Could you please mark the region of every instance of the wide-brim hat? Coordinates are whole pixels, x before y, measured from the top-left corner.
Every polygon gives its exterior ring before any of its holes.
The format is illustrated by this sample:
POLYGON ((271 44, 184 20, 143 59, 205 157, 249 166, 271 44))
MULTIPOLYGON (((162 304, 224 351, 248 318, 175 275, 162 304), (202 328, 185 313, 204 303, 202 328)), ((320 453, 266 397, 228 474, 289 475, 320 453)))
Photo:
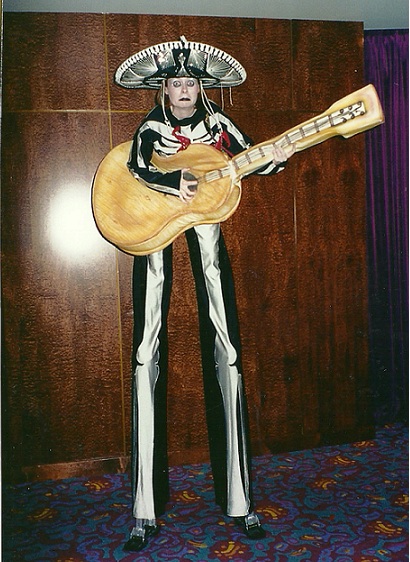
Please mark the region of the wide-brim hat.
POLYGON ((221 49, 202 43, 187 41, 183 35, 179 41, 162 43, 150 47, 136 53, 124 61, 117 69, 114 79, 116 84, 126 88, 136 88, 159 89, 165 79, 175 77, 193 77, 201 81, 204 88, 237 86, 246 80, 246 72, 242 65, 234 58, 221 49))

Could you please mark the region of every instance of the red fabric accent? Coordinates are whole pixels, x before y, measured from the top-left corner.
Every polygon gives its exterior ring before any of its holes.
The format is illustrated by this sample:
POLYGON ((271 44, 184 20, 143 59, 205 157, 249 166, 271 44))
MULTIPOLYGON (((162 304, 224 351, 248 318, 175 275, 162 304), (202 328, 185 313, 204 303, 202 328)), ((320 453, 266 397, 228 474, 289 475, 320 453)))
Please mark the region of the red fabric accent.
POLYGON ((220 135, 217 141, 214 146, 219 150, 226 153, 231 157, 234 155, 227 149, 230 145, 230 140, 229 136, 226 131, 223 131, 220 135))
POLYGON ((180 134, 179 135, 180 129, 179 125, 173 129, 172 134, 181 144, 181 146, 178 150, 178 152, 186 149, 191 143, 190 139, 180 134))

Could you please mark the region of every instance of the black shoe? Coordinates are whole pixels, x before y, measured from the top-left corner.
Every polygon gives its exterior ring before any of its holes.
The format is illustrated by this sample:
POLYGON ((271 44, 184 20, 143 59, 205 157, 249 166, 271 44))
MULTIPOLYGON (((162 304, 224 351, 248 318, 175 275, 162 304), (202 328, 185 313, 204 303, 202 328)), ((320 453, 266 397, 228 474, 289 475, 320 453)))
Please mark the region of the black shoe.
POLYGON ((144 528, 144 536, 138 535, 131 535, 127 542, 125 544, 123 548, 124 551, 131 551, 136 552, 142 550, 148 543, 148 537, 154 536, 158 534, 160 529, 159 525, 151 526, 146 525, 144 528))
POLYGON ((245 534, 249 539, 254 540, 261 539, 266 537, 266 532, 263 528, 257 516, 253 513, 244 517, 238 518, 240 523, 242 526, 245 534))
POLYGON ((244 531, 247 537, 252 540, 261 539, 266 537, 266 532, 263 528, 259 521, 258 523, 247 525, 245 522, 244 527, 244 531))

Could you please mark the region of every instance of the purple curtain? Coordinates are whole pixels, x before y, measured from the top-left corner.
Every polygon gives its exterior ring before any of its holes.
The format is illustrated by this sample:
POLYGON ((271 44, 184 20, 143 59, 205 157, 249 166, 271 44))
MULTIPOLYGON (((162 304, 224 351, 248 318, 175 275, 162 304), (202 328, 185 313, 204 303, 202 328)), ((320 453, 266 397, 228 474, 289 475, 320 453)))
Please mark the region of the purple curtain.
POLYGON ((364 53, 366 82, 373 84, 378 92, 385 115, 385 123, 366 133, 367 149, 367 196, 368 236, 369 303, 369 355, 376 424, 406 420, 408 412, 408 305, 408 157, 409 153, 408 136, 408 30, 365 31, 364 53))

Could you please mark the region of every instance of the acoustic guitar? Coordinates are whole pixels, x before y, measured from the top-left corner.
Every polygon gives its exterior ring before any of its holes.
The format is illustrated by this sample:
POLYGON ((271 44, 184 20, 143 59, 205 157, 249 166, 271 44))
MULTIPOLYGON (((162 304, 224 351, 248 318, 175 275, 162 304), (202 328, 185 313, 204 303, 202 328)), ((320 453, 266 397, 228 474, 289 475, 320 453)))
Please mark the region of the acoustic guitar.
POLYGON ((383 112, 375 88, 370 84, 365 87, 337 101, 325 112, 272 139, 253 146, 230 159, 227 155, 211 146, 202 144, 190 144, 187 149, 166 158, 154 152, 152 159, 153 165, 162 172, 169 172, 187 168, 198 179, 198 190, 192 201, 185 203, 175 196, 150 189, 133 177, 127 166, 132 142, 125 142, 113 148, 101 162, 95 175, 92 188, 92 204, 95 221, 102 236, 121 250, 132 255, 144 255, 161 250, 175 240, 184 231, 198 224, 222 222, 229 218, 238 207, 241 197, 241 178, 272 161, 271 150, 273 145, 286 146, 294 144, 297 152, 313 146, 337 135, 348 138, 384 122, 383 112))

